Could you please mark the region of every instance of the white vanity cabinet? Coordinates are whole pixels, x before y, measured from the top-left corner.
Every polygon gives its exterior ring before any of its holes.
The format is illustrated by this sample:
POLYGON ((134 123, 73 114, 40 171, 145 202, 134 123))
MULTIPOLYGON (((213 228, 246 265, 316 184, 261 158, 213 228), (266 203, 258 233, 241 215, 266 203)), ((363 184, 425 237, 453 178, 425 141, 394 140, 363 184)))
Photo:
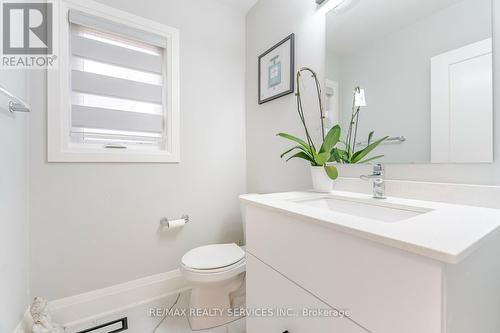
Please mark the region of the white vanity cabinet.
POLYGON ((292 316, 278 317, 249 316, 247 323, 247 333, 281 333, 287 330, 291 333, 331 332, 348 333, 362 332, 385 333, 500 333, 500 239, 497 232, 490 235, 491 241, 484 243, 459 263, 451 264, 407 251, 400 243, 397 248, 383 244, 371 238, 370 234, 354 234, 344 228, 310 217, 243 200, 246 207, 246 229, 248 261, 247 268, 247 304, 250 309, 276 307, 335 309, 347 309, 350 313, 349 319, 292 316))
POLYGON ((247 317, 247 333, 282 333, 287 331, 291 333, 362 333, 367 332, 358 327, 355 323, 333 311, 328 312, 329 308, 327 305, 250 254, 247 254, 247 267, 248 271, 247 280, 247 296, 247 307, 255 312, 247 317), (322 311, 321 316, 312 311, 322 311))

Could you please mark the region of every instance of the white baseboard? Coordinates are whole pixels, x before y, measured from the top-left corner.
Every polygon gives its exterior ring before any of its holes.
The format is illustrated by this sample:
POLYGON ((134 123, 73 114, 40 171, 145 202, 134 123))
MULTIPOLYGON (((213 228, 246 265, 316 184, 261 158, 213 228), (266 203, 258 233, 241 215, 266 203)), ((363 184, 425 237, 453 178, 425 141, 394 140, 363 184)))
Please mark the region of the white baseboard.
MULTIPOLYGON (((178 269, 172 271, 132 281, 98 290, 53 301, 49 303, 50 308, 54 321, 65 326, 72 326, 129 309, 140 305, 149 303, 166 297, 172 294, 191 289, 186 280, 182 277, 181 273, 178 269)), ((25 333, 19 331, 14 333, 25 333)))

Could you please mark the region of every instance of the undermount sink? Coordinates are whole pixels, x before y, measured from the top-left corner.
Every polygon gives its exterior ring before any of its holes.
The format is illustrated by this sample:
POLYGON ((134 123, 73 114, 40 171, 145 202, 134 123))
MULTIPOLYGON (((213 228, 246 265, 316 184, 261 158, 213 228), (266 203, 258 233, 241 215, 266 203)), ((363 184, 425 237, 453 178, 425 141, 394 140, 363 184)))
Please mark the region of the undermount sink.
POLYGON ((418 207, 388 204, 381 201, 357 199, 352 199, 347 197, 327 196, 321 196, 323 197, 306 198, 292 201, 296 203, 340 213, 386 222, 398 222, 430 212, 432 210, 418 207))

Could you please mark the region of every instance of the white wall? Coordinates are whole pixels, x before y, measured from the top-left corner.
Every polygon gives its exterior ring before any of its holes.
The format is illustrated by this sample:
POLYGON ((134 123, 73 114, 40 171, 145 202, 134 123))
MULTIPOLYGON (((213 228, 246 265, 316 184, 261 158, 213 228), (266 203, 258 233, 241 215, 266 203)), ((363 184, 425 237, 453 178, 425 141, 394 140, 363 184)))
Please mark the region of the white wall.
MULTIPOLYGON (((324 75, 325 67, 325 12, 338 0, 331 0, 318 11, 313 0, 261 0, 250 12, 247 17, 247 85, 246 90, 247 102, 247 152, 248 166, 247 170, 248 190, 252 192, 270 192, 293 189, 301 189, 310 187, 310 177, 307 165, 304 161, 293 161, 285 165, 279 158, 280 153, 289 145, 273 136, 277 132, 286 131, 303 136, 295 110, 295 103, 293 95, 259 106, 257 102, 257 56, 292 31, 297 34, 296 53, 298 66, 308 65, 324 75)), ((476 184, 500 185, 500 162, 497 158, 495 164, 481 165, 388 165, 387 170, 387 178, 392 179, 449 182, 476 184)), ((493 10, 494 20, 493 25, 494 45, 500 45, 500 0, 493 0, 493 10)), ((356 177, 371 170, 369 166, 341 166, 340 171, 343 177, 356 177)), ((495 117, 495 156, 500 156, 500 117, 495 117)), ((494 60, 494 81, 498 83, 500 76, 500 52, 496 52, 494 60)), ((500 83, 495 88, 495 102, 500 100, 500 83)), ((500 110, 498 105, 496 111, 500 110)))
MULTIPOLYGON (((279 157, 291 144, 275 135, 280 132, 286 132, 304 137, 303 132, 296 110, 296 100, 293 94, 258 106, 258 56, 292 32, 296 34, 296 70, 306 65, 317 71, 323 83, 325 62, 325 15, 316 11, 316 6, 313 0, 260 0, 252 9, 247 16, 247 48, 246 71, 246 114, 248 189, 251 192, 260 192, 283 191, 310 187, 309 172, 306 161, 291 161, 286 165, 279 157)), ((311 128, 319 128, 316 123, 311 124, 311 128)), ((316 117, 318 111, 309 109, 316 117)), ((310 82, 305 83, 311 88, 310 82)))
POLYGON ((209 243, 238 241, 242 236, 238 199, 238 195, 245 192, 244 115, 244 14, 211 0, 126 0, 101 0, 102 3, 181 29, 181 164, 47 164, 46 127, 45 75, 41 72, 32 83, 34 89, 34 112, 32 120, 31 189, 31 256, 32 272, 31 285, 34 294, 54 299, 104 287, 177 268, 182 255, 191 248, 209 243), (191 216, 192 222, 178 232, 162 233, 157 230, 161 216, 176 218, 185 213, 191 216))
MULTIPOLYGON (((12 114, 1 105, 0 110, 0 245, 0 332, 12 332, 21 319, 29 303, 29 233, 28 210, 28 120, 30 116, 26 114, 12 114)), ((20 70, 2 70, 0 74, 0 84, 21 98, 26 99, 27 95, 27 72, 20 70)))

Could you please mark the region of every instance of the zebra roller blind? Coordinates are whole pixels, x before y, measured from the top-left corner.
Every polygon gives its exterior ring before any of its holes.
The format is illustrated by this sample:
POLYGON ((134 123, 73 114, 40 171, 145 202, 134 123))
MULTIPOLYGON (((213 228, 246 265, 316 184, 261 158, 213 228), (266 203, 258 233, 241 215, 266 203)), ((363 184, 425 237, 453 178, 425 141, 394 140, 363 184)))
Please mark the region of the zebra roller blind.
POLYGON ((99 148, 147 149, 164 150, 166 145, 166 109, 167 105, 165 62, 167 40, 160 36, 73 10, 69 14, 71 34, 70 38, 71 60, 71 141, 76 144, 99 148))

